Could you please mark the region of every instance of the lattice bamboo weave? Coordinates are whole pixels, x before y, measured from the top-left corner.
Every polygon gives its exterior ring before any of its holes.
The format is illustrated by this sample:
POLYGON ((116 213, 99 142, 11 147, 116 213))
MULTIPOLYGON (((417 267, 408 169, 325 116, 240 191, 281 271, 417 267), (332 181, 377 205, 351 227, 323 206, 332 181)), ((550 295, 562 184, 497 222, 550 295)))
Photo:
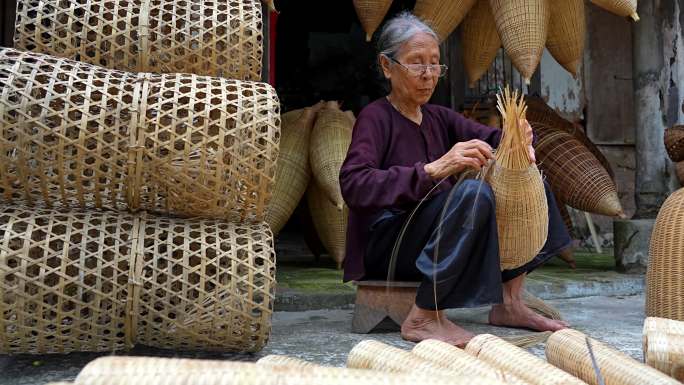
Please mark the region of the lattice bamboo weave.
POLYGON ((489 68, 496 57, 501 46, 501 42, 496 27, 489 0, 477 0, 466 16, 461 27, 461 37, 464 60, 464 67, 468 77, 469 87, 474 87, 476 83, 489 68))
POLYGON ((676 379, 681 382, 684 378, 684 335, 669 334, 664 332, 656 331, 648 333, 648 345, 644 351, 644 356, 646 364, 658 370, 663 373, 676 379))
POLYGON ((438 36, 441 42, 445 40, 461 22, 473 6, 477 0, 453 0, 449 1, 433 0, 417 0, 414 9, 413 13, 431 26, 438 36))
POLYGON ((550 19, 546 47, 557 62, 576 78, 582 61, 586 35, 586 20, 584 4, 584 0, 566 0, 562 1, 555 1, 550 8, 550 19))
POLYGON ((665 146, 668 153, 673 162, 677 162, 684 161, 684 126, 673 126, 665 130, 664 139, 665 146))

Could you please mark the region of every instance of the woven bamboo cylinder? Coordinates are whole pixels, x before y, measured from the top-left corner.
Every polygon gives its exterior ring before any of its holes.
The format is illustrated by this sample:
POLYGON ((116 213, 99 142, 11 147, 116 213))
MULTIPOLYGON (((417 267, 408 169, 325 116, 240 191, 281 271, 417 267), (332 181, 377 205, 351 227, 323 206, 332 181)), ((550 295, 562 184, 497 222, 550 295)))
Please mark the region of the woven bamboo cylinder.
POLYGON ((677 162, 684 161, 684 126, 678 125, 666 129, 664 136, 664 141, 666 149, 672 161, 677 162))
POLYGON ((298 358, 281 355, 267 355, 256 362, 257 365, 272 367, 281 367, 279 366, 294 367, 305 368, 319 366, 315 364, 298 358))
POLYGON ((676 174, 679 181, 682 186, 684 187, 684 161, 681 161, 676 163, 675 168, 676 174))
POLYGON ((345 204, 342 211, 338 210, 336 206, 334 206, 317 182, 313 181, 309 186, 306 195, 311 217, 315 228, 321 242, 336 263, 338 268, 341 268, 345 257, 346 238, 349 210, 345 204))
POLYGON ((550 19, 546 47, 557 62, 576 78, 581 64, 584 51, 586 32, 586 20, 584 4, 584 0, 562 0, 564 1, 553 1, 550 11, 550 19))
POLYGON ((573 385, 580 385, 586 383, 557 368, 523 349, 510 344, 495 336, 487 334, 482 334, 473 338, 468 344, 465 349, 466 353, 470 354, 477 358, 486 362, 490 365, 499 369, 507 373, 511 373, 522 380, 534 385, 550 385, 554 384, 573 385))
POLYGON ((274 90, 267 84, 181 74, 133 74, 110 70, 66 59, 8 49, 0 49, 0 147, 0 181, 4 200, 43 205, 49 207, 147 210, 160 213, 196 217, 214 217, 239 222, 258 222, 263 220, 273 185, 280 132, 279 102, 274 90))
POLYGON ((55 210, 5 205, 0 217, 0 353, 65 353, 75 351, 113 351, 128 348, 139 342, 153 347, 233 351, 257 351, 263 347, 270 334, 275 268, 271 234, 266 224, 236 225, 214 220, 186 220, 111 212, 78 211, 62 212, 55 210))
POLYGON ((305 193, 311 177, 311 170, 309 162, 309 146, 311 130, 315 119, 316 109, 311 107, 284 113, 281 118, 281 130, 280 151, 276 166, 275 183, 266 215, 266 221, 271 227, 273 232, 276 236, 289 219, 305 193))
POLYGON ((646 281, 646 315, 650 317, 660 317, 684 321, 684 266, 684 238, 681 232, 684 227, 684 188, 681 188, 668 197, 661 207, 656 220, 651 237, 649 248, 649 258, 646 281))
POLYGON ((642 333, 642 340, 644 357, 646 357, 648 349, 648 338, 650 334, 657 333, 678 336, 684 336, 684 322, 665 318, 655 317, 647 317, 644 322, 644 325, 642 333))
POLYGON ((606 10, 619 16, 632 18, 635 21, 639 21, 639 17, 637 13, 637 0, 589 0, 594 4, 606 10))
POLYGON ((315 179, 330 201, 342 212, 344 204, 339 183, 339 173, 351 142, 353 122, 348 115, 340 110, 337 102, 329 102, 318 111, 315 124, 311 134, 310 147, 310 164, 315 179))
POLYGON ((450 34, 454 31, 474 5, 477 0, 454 0, 450 1, 432 0, 417 0, 414 8, 413 13, 431 26, 438 36, 441 42, 447 39, 450 34))
POLYGON ((547 0, 489 0, 491 5, 497 28, 504 47, 516 68, 528 84, 542 58, 547 37, 550 14, 550 7, 547 0))
MULTIPOLYGON (((652 368, 637 361, 627 355, 593 339, 589 339, 596 362, 606 385, 635 385, 639 384, 668 385, 682 384, 652 368)), ((548 362, 581 379, 592 385, 599 385, 589 352, 586 335, 578 331, 570 329, 564 329, 554 333, 549 339, 546 348, 546 355, 548 362)))
POLYGON ((38 52, 81 61, 123 71, 165 73, 186 73, 256 81, 261 80, 261 65, 263 48, 261 3, 257 0, 234 0, 214 2, 205 2, 162 0, 92 0, 75 2, 63 0, 18 0, 14 45, 18 50, 38 52))
POLYGON ((648 345, 644 352, 645 363, 665 374, 672 377, 681 382, 684 378, 684 335, 675 335, 657 331, 648 333, 648 345))
POLYGON ((374 33, 382 22, 392 3, 392 0, 353 0, 353 2, 357 15, 366 34, 366 41, 370 42, 374 33))
POLYGON ((493 61, 494 61, 501 46, 501 41, 497 32, 494 17, 488 0, 477 0, 466 16, 461 27, 461 38, 464 60, 464 66, 468 79, 470 88, 474 88, 475 84, 490 67, 493 61))
POLYGON ((539 123, 531 123, 538 138, 535 148, 538 159, 548 181, 564 202, 573 207, 580 210, 610 216, 624 216, 615 185, 608 174, 594 155, 576 139, 566 132, 552 129, 539 123))

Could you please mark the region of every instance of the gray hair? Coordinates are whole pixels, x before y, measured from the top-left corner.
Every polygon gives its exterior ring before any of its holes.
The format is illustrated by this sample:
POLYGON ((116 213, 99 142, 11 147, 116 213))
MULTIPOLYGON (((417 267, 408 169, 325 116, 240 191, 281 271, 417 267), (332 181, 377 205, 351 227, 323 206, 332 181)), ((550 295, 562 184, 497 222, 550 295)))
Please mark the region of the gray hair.
POLYGON ((437 42, 439 42, 439 38, 432 28, 416 16, 406 10, 387 22, 384 26, 378 38, 378 50, 379 54, 394 58, 402 45, 408 41, 414 36, 419 33, 425 33, 434 37, 437 42))

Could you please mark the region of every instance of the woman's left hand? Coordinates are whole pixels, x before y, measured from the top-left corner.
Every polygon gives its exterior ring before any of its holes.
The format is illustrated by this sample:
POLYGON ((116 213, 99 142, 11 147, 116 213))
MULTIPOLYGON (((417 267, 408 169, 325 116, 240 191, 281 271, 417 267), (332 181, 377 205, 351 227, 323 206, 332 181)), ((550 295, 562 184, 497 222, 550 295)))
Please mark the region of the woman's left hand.
POLYGON ((536 163, 535 151, 532 144, 533 142, 533 131, 531 126, 526 119, 521 119, 520 124, 524 129, 525 137, 525 141, 527 148, 528 152, 528 156, 531 164, 536 163))

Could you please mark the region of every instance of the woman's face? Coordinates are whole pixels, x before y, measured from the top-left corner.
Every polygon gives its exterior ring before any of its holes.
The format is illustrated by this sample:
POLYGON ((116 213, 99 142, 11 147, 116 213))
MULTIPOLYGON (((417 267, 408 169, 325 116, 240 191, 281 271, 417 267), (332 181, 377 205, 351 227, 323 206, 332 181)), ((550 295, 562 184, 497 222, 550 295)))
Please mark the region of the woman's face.
MULTIPOLYGON (((383 56, 381 60, 384 76, 390 80, 393 94, 400 98, 404 103, 418 105, 422 105, 428 102, 436 86, 439 76, 438 71, 425 71, 421 76, 416 76, 408 72, 406 68, 383 56)), ((408 41, 402 45, 394 59, 400 63, 405 65, 414 64, 439 64, 440 54, 438 43, 433 36, 426 33, 418 33, 408 41)))

